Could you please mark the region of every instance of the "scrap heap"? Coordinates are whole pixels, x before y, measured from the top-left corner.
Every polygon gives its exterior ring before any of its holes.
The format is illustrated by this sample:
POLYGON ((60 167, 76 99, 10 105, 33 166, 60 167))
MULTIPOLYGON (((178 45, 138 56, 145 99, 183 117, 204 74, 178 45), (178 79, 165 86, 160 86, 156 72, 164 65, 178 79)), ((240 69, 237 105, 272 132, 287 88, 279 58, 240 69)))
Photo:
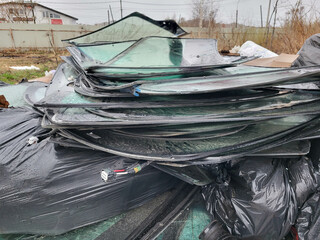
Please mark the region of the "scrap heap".
POLYGON ((217 50, 217 41, 213 39, 198 39, 180 38, 187 33, 173 21, 155 21, 135 12, 119 21, 92 33, 68 40, 71 57, 63 57, 64 63, 59 66, 50 84, 26 83, 15 86, 1 86, 0 93, 6 96, 10 104, 20 107, 26 103, 15 95, 24 92, 24 99, 32 108, 12 108, 0 110, 0 170, 1 174, 0 193, 0 215, 7 217, 0 220, 0 233, 15 233, 58 234, 105 219, 142 204, 183 181, 201 187, 202 194, 213 221, 201 235, 201 239, 228 239, 248 238, 263 239, 282 239, 292 230, 302 239, 311 239, 312 231, 320 227, 316 210, 319 205, 319 179, 318 167, 320 155, 318 148, 320 133, 320 91, 317 84, 320 78, 320 66, 303 66, 287 68, 269 68, 248 66, 241 64, 251 59, 240 57, 222 57, 217 50), (313 206, 311 213, 304 209, 313 206))

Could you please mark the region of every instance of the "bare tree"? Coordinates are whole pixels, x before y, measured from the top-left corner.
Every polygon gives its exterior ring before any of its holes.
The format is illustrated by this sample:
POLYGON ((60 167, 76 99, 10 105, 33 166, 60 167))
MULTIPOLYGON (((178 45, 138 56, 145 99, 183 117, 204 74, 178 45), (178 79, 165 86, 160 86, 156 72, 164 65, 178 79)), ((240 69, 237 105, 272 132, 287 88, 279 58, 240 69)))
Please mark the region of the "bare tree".
POLYGON ((198 23, 199 31, 198 33, 200 37, 200 35, 203 27, 208 27, 209 31, 215 26, 216 22, 216 18, 218 10, 217 6, 216 8, 215 0, 193 0, 193 7, 192 11, 193 15, 193 19, 197 21, 198 23))
POLYGON ((12 2, 8 2, 0 4, 0 16, 1 20, 6 22, 13 23, 18 22, 27 23, 32 22, 36 23, 35 15, 34 12, 34 8, 35 4, 31 1, 26 2, 23 0, 19 0, 12 2))

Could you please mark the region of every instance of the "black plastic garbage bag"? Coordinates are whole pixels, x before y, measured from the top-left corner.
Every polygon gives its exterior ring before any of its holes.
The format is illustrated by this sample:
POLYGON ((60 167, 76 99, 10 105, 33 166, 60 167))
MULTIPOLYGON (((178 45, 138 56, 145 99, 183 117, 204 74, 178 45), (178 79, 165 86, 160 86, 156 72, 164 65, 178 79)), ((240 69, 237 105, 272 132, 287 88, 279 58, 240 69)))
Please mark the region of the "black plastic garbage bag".
POLYGON ((206 201, 207 209, 213 216, 217 220, 224 224, 232 235, 245 238, 274 240, 283 238, 289 231, 295 220, 297 211, 297 204, 294 191, 289 182, 289 175, 287 170, 280 160, 275 160, 264 158, 252 158, 236 163, 229 171, 229 180, 216 184, 209 185, 203 189, 203 196, 206 201))
POLYGON ((63 147, 51 141, 47 130, 42 129, 39 124, 41 120, 40 116, 31 110, 23 109, 0 110, 0 233, 27 233, 53 235, 60 234, 79 227, 94 223, 141 205, 155 196, 173 187, 178 180, 152 167, 147 167, 142 171, 134 175, 128 175, 117 178, 114 182, 106 183, 101 180, 100 171, 105 168, 116 166, 126 166, 132 163, 132 160, 84 148, 63 147), (37 137, 38 141, 31 137, 37 137))
POLYGON ((319 173, 314 167, 310 159, 306 157, 302 157, 299 161, 295 160, 291 160, 288 165, 288 169, 291 185, 293 188, 296 195, 297 202, 298 208, 302 207, 302 206, 309 196, 316 192, 318 187, 319 181, 319 173))
POLYGON ((299 239, 300 240, 312 240, 319 239, 320 235, 320 192, 316 192, 318 193, 313 194, 305 203, 301 209, 297 218, 295 227, 296 227, 298 233, 299 239))
POLYGON ((199 236, 200 239, 203 240, 239 240, 239 238, 233 236, 225 229, 224 225, 216 220, 213 220, 203 231, 199 236))
POLYGON ((307 39, 302 47, 298 52, 299 56, 292 65, 292 66, 296 67, 309 66, 316 65, 320 65, 320 33, 314 35, 307 39))

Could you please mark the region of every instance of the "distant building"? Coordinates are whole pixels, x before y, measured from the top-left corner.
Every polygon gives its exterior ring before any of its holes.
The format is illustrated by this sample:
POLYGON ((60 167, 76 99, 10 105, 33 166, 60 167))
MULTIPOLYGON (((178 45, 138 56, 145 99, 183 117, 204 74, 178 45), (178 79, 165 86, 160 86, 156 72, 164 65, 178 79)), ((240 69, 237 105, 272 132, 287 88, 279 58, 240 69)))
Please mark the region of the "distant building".
POLYGON ((72 25, 76 24, 77 18, 45 6, 41 4, 37 3, 21 1, 10 2, 6 2, 0 1, 0 23, 19 23, 42 24, 47 24, 72 25))

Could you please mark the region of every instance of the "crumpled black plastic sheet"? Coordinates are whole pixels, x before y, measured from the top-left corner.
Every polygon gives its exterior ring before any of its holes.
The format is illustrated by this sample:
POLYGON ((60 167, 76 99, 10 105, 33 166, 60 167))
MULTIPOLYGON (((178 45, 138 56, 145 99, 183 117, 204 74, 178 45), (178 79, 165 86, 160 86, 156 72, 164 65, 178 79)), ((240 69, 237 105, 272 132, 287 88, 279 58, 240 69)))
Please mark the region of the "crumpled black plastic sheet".
POLYGON ((100 171, 105 168, 123 168, 135 162, 129 159, 89 149, 74 147, 63 147, 51 141, 55 137, 48 135, 49 131, 40 127, 41 115, 29 109, 10 109, 0 111, 0 203, 0 233, 26 233, 55 235, 106 219, 141 205, 161 193, 173 187, 179 180, 169 175, 151 167, 147 167, 142 172, 129 176, 117 178, 114 182, 106 183, 101 180, 100 171), (26 142, 33 136, 38 136, 39 142, 31 145, 26 142))
POLYGON ((232 167, 230 171, 230 181, 227 185, 223 184, 219 185, 211 185, 204 188, 203 195, 207 203, 207 208, 213 216, 224 223, 233 235, 244 237, 255 237, 261 239, 280 239, 285 236, 294 222, 296 214, 296 203, 295 194, 289 184, 289 176, 284 166, 278 161, 273 161, 269 159, 259 159, 255 158, 241 162, 232 167))
POLYGON ((292 65, 292 66, 297 67, 307 66, 320 65, 320 33, 313 35, 305 41, 304 45, 302 47, 298 52, 299 56, 292 65))
POLYGON ((223 223, 230 233, 237 237, 259 239, 281 239, 286 236, 298 215, 298 209, 310 195, 316 191, 318 184, 317 176, 318 174, 308 158, 302 157, 299 161, 293 160, 288 162, 285 160, 266 158, 249 158, 243 161, 240 161, 229 167, 227 174, 223 175, 214 183, 203 188, 203 196, 206 201, 208 211, 213 215, 214 219, 223 223))
POLYGON ((296 227, 298 234, 300 240, 310 240, 319 239, 320 231, 320 192, 316 192, 318 193, 313 194, 305 203, 302 207, 296 221, 295 227, 296 227))
POLYGON ((204 240, 238 240, 240 239, 230 234, 222 223, 216 220, 214 220, 203 230, 204 231, 200 234, 199 239, 204 240))
POLYGON ((306 157, 302 157, 299 161, 295 160, 289 161, 288 166, 288 170, 290 179, 290 183, 293 188, 296 195, 297 203, 299 209, 305 202, 312 193, 316 192, 319 185, 320 176, 318 171, 313 165, 312 161, 306 157))

